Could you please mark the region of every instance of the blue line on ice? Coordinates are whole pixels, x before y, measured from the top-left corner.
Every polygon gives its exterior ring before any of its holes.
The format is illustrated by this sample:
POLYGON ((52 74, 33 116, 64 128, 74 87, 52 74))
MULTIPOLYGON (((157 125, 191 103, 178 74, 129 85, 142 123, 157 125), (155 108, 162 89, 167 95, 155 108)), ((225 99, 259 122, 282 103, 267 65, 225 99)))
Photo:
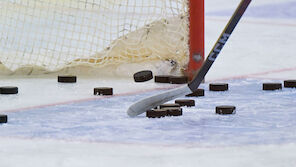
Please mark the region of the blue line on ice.
MULTIPOLYGON (((248 10, 246 12, 245 16, 251 17, 262 18, 278 18, 291 19, 295 19, 296 17, 296 2, 284 2, 286 3, 272 4, 265 5, 259 6, 250 6, 248 10)), ((233 12, 233 10, 223 10, 215 12, 209 12, 205 14, 208 16, 231 16, 233 12)))
POLYGON ((133 96, 128 96, 109 98, 92 101, 63 105, 12 113, 7 113, 9 117, 9 123, 0 125, 0 136, 25 137, 74 140, 117 142, 147 143, 164 144, 185 144, 192 143, 206 145, 218 145, 222 146, 233 145, 258 144, 276 144, 287 143, 296 141, 296 104, 296 89, 289 89, 285 88, 279 91, 262 91, 262 82, 271 82, 271 80, 258 80, 248 79, 244 80, 232 80, 228 82, 230 89, 228 92, 209 92, 207 85, 201 85, 206 91, 206 97, 196 98, 196 107, 188 108, 184 108, 182 117, 169 117, 158 119, 149 119, 142 115, 136 118, 129 118, 126 114, 126 110, 130 104, 141 98, 157 93, 157 91, 133 96), (237 106, 237 113, 234 115, 222 116, 214 113, 215 106, 226 104, 237 106))

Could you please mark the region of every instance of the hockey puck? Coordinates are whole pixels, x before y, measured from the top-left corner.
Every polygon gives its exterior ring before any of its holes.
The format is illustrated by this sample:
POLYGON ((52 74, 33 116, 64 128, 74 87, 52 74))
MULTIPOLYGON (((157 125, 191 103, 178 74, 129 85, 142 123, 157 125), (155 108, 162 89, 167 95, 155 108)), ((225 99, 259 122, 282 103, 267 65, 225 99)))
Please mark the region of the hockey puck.
POLYGON ((263 83, 263 90, 277 90, 282 89, 282 84, 280 83, 263 83))
POLYGON ((0 123, 7 123, 7 119, 8 121, 7 116, 7 115, 0 115, 0 123))
POLYGON ((63 83, 76 83, 77 81, 77 77, 76 76, 72 76, 68 75, 70 76, 58 76, 58 82, 63 83))
POLYGON ((235 114, 236 112, 236 107, 234 106, 217 106, 216 109, 216 114, 220 114, 224 115, 229 114, 235 114))
POLYGON ((190 107, 195 106, 195 101, 194 100, 186 99, 181 99, 179 100, 175 100, 175 103, 179 104, 181 106, 185 106, 190 107))
POLYGON ((109 87, 96 87, 98 88, 94 88, 94 95, 113 95, 113 88, 109 87))
POLYGON ((175 103, 166 103, 168 104, 163 104, 159 106, 160 109, 167 108, 175 107, 179 107, 180 109, 180 105, 175 103))
POLYGON ((228 84, 226 83, 213 83, 209 84, 209 90, 212 91, 227 91, 228 89, 228 84))
POLYGON ((142 71, 138 72, 133 75, 135 83, 136 82, 144 82, 152 79, 153 77, 152 71, 146 70, 147 71, 142 71))
POLYGON ((181 116, 182 114, 182 108, 178 107, 167 107, 169 108, 164 108, 167 112, 167 116, 181 116))
POLYGON ((188 83, 188 77, 186 76, 171 76, 170 79, 170 83, 173 84, 184 84, 188 83))
POLYGON ((204 93, 204 89, 197 89, 197 90, 190 94, 186 95, 186 97, 195 97, 204 96, 205 94, 204 93))
POLYGON ((285 80, 284 83, 284 87, 287 88, 296 88, 296 80, 285 80))
POLYGON ((170 77, 172 76, 168 75, 158 75, 154 77, 154 81, 157 83, 170 83, 170 77))
POLYGON ((147 111, 146 112, 146 117, 151 118, 156 118, 165 117, 167 114, 167 110, 165 109, 152 109, 147 111))
POLYGON ((18 92, 18 87, 10 86, 3 86, 5 87, 0 87, 0 94, 17 94, 18 92))

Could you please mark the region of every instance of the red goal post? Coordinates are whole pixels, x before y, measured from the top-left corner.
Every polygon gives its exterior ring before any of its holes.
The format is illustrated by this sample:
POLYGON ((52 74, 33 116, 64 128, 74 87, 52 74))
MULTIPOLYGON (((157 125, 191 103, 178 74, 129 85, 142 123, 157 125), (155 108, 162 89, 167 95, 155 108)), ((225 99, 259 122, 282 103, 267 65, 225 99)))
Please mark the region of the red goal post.
POLYGON ((190 57, 188 65, 187 75, 191 78, 196 74, 203 63, 204 57, 204 0, 190 0, 189 3, 189 30, 189 49, 190 57))

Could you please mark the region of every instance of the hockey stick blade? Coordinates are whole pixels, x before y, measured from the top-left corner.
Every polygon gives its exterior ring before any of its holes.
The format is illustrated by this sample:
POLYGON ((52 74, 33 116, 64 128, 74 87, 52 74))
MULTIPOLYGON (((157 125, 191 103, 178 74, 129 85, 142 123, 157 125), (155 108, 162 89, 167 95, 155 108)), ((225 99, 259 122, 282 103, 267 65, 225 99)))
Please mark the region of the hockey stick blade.
POLYGON ((179 88, 174 89, 158 94, 149 97, 136 102, 130 106, 127 112, 128 115, 132 117, 134 117, 143 113, 150 109, 155 107, 166 102, 174 99, 181 96, 191 93, 191 91, 187 84, 186 85, 179 88))
POLYGON ((208 71, 218 56, 227 41, 232 33, 237 24, 246 10, 252 0, 242 0, 235 11, 231 18, 222 32, 214 46, 210 52, 206 60, 203 64, 198 73, 191 82, 187 85, 171 90, 146 98, 143 99, 131 105, 128 110, 127 113, 130 117, 134 117, 143 113, 150 109, 155 107, 168 101, 172 100, 176 98, 190 93, 195 91, 199 86, 208 71))

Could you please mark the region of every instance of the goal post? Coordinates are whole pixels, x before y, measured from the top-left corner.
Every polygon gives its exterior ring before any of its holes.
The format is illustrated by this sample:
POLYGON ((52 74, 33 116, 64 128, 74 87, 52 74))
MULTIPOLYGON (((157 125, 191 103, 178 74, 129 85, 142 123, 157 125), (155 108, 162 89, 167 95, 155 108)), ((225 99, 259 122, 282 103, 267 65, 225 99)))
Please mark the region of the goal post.
POLYGON ((202 65, 204 60, 204 0, 190 0, 189 3, 189 28, 190 26, 189 35, 189 53, 190 59, 188 65, 187 75, 192 79, 195 76, 202 65))
POLYGON ((201 65, 204 57, 204 0, 90 0, 0 0, 0 67, 9 73, 20 71, 40 71, 46 73, 64 71, 68 71, 72 68, 84 67, 101 70, 105 68, 114 69, 121 72, 123 68, 130 72, 136 69, 129 69, 134 67, 143 68, 151 68, 155 70, 159 70, 158 73, 169 73, 178 74, 185 73, 190 76, 194 75, 201 65))

